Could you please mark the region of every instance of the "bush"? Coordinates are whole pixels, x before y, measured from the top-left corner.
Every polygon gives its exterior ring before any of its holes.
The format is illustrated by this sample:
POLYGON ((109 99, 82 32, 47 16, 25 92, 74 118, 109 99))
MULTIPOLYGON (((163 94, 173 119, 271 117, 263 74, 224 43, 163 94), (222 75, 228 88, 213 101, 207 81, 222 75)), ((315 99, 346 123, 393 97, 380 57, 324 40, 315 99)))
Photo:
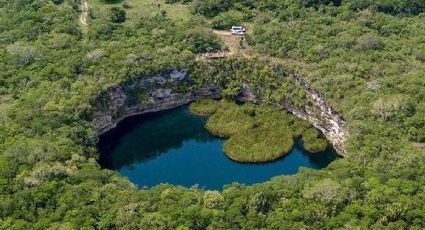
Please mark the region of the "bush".
POLYGON ((222 13, 221 14, 213 18, 211 23, 211 27, 215 29, 228 29, 233 25, 239 25, 242 23, 243 17, 242 13, 235 11, 230 11, 222 13))
POLYGON ((293 116, 284 111, 280 109, 273 108, 272 106, 268 105, 262 105, 260 106, 256 106, 255 111, 257 125, 265 128, 282 127, 289 127, 292 123, 293 125, 293 116))
POLYGON ((217 191, 206 191, 203 197, 204 208, 213 209, 221 208, 221 207, 224 202, 224 197, 217 191))
POLYGON ((350 0, 350 5, 352 9, 365 9, 369 7, 376 8, 378 11, 394 15, 399 14, 418 14, 425 11, 425 1, 401 0, 394 1, 382 0, 350 0))
POLYGON ((209 116, 215 113, 218 107, 218 102, 214 100, 210 99, 202 99, 204 100, 199 100, 192 103, 189 108, 191 112, 197 115, 208 116, 209 116))
POLYGON ((194 0, 193 5, 193 9, 195 13, 203 15, 207 17, 212 17, 216 16, 220 13, 229 10, 232 5, 232 2, 227 0, 207 0, 209 1, 201 0, 194 0))
POLYGON ((61 4, 61 2, 62 4, 64 0, 52 0, 53 3, 57 5, 61 4))
POLYGON ((13 60, 18 67, 21 67, 29 65, 34 62, 37 56, 37 51, 34 47, 27 45, 24 44, 20 42, 16 42, 16 43, 10 45, 6 47, 7 53, 12 57, 11 60, 13 60))
POLYGON ((108 53, 105 51, 101 49, 96 49, 86 54, 85 59, 85 60, 90 61, 98 61, 104 58, 108 57, 108 53))
POLYGON ((255 119, 256 119, 257 126, 268 128, 275 128, 279 127, 283 128, 287 128, 294 138, 301 137, 304 130, 311 126, 308 122, 300 119, 291 114, 290 114, 285 111, 281 109, 277 109, 271 106, 267 105, 256 106, 255 114, 256 113, 255 119))
POLYGON ((208 31, 201 29, 192 29, 187 35, 183 43, 185 47, 189 50, 194 53, 202 53, 220 50, 222 48, 222 44, 218 37, 214 34, 208 31))
POLYGON ((267 162, 274 161, 289 153, 293 147, 294 143, 291 132, 284 128, 255 128, 242 131, 231 137, 224 145, 224 151, 229 158, 235 161, 241 162, 252 163, 267 162))
POLYGON ((102 2, 108 4, 112 4, 121 2, 123 0, 99 0, 102 2))
POLYGON ((121 23, 125 21, 126 19, 126 11, 123 9, 119 7, 112 7, 110 10, 110 20, 115 23, 121 23))
POLYGON ((327 140, 320 136, 320 134, 318 130, 314 128, 309 128, 303 133, 302 138, 303 142, 303 146, 305 150, 311 153, 316 153, 323 152, 327 149, 328 145, 328 144, 327 140))
POLYGON ((111 39, 117 29, 117 25, 110 22, 108 23, 104 23, 100 24, 96 23, 92 23, 89 29, 89 38, 92 39, 107 40, 111 39))
POLYGON ((391 94, 393 95, 388 95, 379 98, 373 103, 371 112, 376 115, 380 117, 383 121, 387 121, 391 120, 396 121, 402 121, 405 117, 409 117, 413 115, 415 110, 415 106, 410 97, 406 95, 402 94, 391 94))
POLYGON ((186 4, 192 2, 192 0, 165 0, 165 3, 168 4, 173 4, 177 3, 186 4))
POLYGON ((235 104, 231 102, 222 102, 219 108, 215 114, 210 117, 205 127, 213 134, 217 136, 226 138, 231 136, 241 131, 253 128, 255 124, 254 118, 248 114, 243 111, 240 107, 235 104))
POLYGON ((131 4, 126 1, 123 1, 122 3, 122 7, 125 9, 129 9, 133 7, 131 4))
POLYGON ((379 49, 382 47, 382 43, 379 37, 379 36, 376 35, 371 33, 369 33, 360 37, 357 41, 358 45, 361 50, 374 50, 379 49))

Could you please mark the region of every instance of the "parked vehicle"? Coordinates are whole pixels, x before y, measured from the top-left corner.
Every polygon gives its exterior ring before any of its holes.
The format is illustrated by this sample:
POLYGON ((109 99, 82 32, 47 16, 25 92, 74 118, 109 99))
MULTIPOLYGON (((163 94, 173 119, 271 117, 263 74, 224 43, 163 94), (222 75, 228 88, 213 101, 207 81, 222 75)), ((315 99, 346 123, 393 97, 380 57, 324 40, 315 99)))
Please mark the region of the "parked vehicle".
POLYGON ((236 35, 244 35, 246 33, 246 29, 244 27, 240 26, 232 26, 230 30, 231 34, 236 35))

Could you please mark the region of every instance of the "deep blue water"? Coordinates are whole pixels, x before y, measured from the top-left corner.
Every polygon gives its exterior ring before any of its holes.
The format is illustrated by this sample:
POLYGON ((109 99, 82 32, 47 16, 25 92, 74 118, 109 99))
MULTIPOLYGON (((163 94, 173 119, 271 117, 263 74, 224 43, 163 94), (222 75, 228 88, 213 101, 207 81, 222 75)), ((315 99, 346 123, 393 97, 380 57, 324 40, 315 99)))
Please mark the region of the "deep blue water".
POLYGON ((138 186, 152 186, 165 183, 190 187, 196 184, 207 189, 221 189, 226 184, 237 182, 245 184, 252 184, 266 181, 275 176, 283 174, 287 175, 297 173, 300 167, 319 169, 326 166, 337 157, 332 149, 320 154, 312 154, 306 153, 298 142, 290 154, 275 162, 264 164, 243 164, 232 161, 222 152, 222 147, 225 140, 212 136, 204 127, 207 118, 193 115, 188 111, 187 107, 182 107, 174 110, 139 116, 124 120, 117 127, 100 138, 99 147, 101 152, 100 163, 102 167, 117 171, 138 186))

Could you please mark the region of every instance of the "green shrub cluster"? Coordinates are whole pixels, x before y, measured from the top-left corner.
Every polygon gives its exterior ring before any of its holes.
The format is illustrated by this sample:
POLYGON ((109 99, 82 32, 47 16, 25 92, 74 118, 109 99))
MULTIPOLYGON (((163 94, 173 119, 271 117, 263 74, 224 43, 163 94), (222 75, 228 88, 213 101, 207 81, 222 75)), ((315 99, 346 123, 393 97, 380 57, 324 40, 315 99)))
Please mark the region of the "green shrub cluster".
POLYGON ((111 7, 110 12, 110 20, 115 23, 121 23, 125 21, 126 19, 126 12, 123 8, 117 7, 111 7))
POLYGON ((416 15, 425 12, 425 1, 401 0, 394 1, 388 0, 316 0, 293 0, 289 2, 284 0, 274 1, 276 0, 255 1, 249 0, 197 0, 193 2, 192 7, 196 13, 209 17, 213 17, 229 10, 238 10, 245 13, 247 15, 251 16, 259 11, 262 12, 272 12, 278 15, 278 18, 296 17, 311 9, 308 8, 319 9, 323 8, 327 6, 334 6, 347 8, 351 10, 363 10, 369 8, 385 13, 395 15, 416 15))
POLYGON ((255 126, 255 121, 252 115, 246 110, 247 106, 238 106, 232 102, 226 102, 222 102, 217 110, 208 120, 206 124, 206 128, 213 134, 220 137, 227 138, 231 136, 244 130, 250 129, 255 126))
POLYGON ((212 19, 211 23, 211 27, 215 29, 229 30, 228 29, 232 27, 230 26, 236 25, 240 25, 243 20, 243 14, 239 12, 233 11, 229 11, 220 14, 212 19))
POLYGON ((319 132, 308 123, 280 109, 277 109, 269 105, 254 105, 250 103, 246 103, 242 105, 238 105, 233 102, 223 100, 219 102, 212 100, 200 100, 191 104, 190 109, 193 113, 210 116, 207 122, 206 127, 212 134, 220 137, 229 138, 224 145, 224 151, 228 157, 235 161, 249 163, 257 163, 274 161, 289 153, 293 147, 294 143, 294 139, 303 135, 303 139, 307 150, 314 152, 324 151, 327 147, 327 141, 323 142, 319 137, 319 132))
POLYGON ((324 139, 316 129, 310 129, 312 128, 305 130, 302 136, 303 144, 304 149, 309 152, 311 153, 315 153, 322 152, 326 150, 328 146, 328 143, 326 139, 324 139))
POLYGON ((288 133, 290 133, 293 138, 298 138, 302 137, 304 149, 311 153, 316 153, 325 151, 328 147, 328 143, 326 139, 324 139, 322 134, 308 122, 300 119, 288 113, 278 109, 272 107, 267 105, 258 106, 256 110, 256 120, 259 125, 266 128, 271 129, 282 127, 286 128, 288 133))
POLYGON ((241 131, 230 137, 228 141, 224 145, 224 151, 229 158, 235 161, 250 163, 258 163, 274 161, 289 153, 293 149, 294 141, 291 132, 284 128, 278 127, 276 129, 266 128, 255 128, 241 131))
POLYGON ((192 103, 191 104, 189 108, 191 112, 197 115, 205 116, 209 116, 215 113, 218 107, 218 102, 214 100, 210 99, 201 99, 203 100, 198 100, 192 103))

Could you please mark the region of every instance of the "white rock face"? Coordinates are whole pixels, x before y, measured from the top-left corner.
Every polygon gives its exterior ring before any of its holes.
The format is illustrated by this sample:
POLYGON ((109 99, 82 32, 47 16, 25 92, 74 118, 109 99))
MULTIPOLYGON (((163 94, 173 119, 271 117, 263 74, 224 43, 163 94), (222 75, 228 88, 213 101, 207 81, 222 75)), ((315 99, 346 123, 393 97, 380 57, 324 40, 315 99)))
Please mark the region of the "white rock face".
POLYGON ((322 131, 322 132, 333 145, 339 155, 346 156, 345 140, 346 142, 346 133, 344 127, 346 122, 345 121, 341 114, 336 111, 333 107, 328 104, 325 97, 319 92, 314 89, 312 89, 310 85, 305 79, 300 76, 294 76, 295 81, 301 86, 313 102, 313 106, 305 108, 305 112, 302 116, 299 111, 293 111, 298 113, 298 115, 304 117, 303 119, 309 120, 315 127, 322 131))

